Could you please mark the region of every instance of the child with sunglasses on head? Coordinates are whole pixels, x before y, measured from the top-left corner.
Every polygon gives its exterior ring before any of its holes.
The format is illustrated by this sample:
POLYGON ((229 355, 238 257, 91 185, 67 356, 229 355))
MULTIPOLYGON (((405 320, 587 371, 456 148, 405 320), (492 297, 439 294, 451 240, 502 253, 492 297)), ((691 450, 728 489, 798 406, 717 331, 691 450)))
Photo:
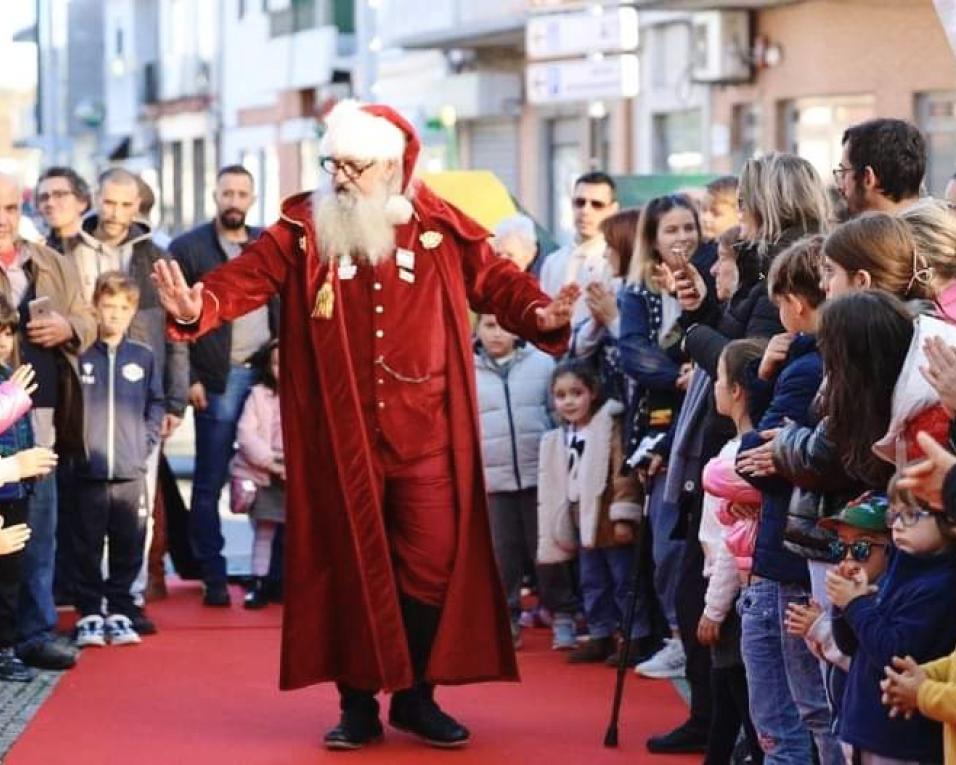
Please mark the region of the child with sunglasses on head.
POLYGON ((827 573, 827 593, 833 605, 833 633, 839 650, 852 657, 839 718, 838 734, 842 743, 852 747, 854 762, 887 764, 900 763, 940 763, 943 758, 940 725, 920 715, 888 717, 881 703, 881 684, 886 666, 897 656, 910 656, 921 662, 949 653, 956 644, 956 558, 945 520, 917 502, 910 492, 900 488, 895 477, 889 488, 889 509, 885 517, 893 542, 885 575, 874 586, 864 568, 845 563, 827 573))

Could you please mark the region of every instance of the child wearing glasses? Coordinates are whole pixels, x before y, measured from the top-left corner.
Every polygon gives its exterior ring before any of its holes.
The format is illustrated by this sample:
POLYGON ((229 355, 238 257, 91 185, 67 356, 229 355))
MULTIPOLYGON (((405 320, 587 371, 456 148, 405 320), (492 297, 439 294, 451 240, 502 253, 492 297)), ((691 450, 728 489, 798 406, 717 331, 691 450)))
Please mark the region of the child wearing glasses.
POLYGON ((887 571, 875 586, 864 569, 845 562, 827 574, 827 593, 833 605, 833 632, 839 650, 852 657, 844 694, 838 731, 841 742, 853 748, 854 763, 937 763, 943 760, 941 725, 920 715, 888 717, 881 703, 881 684, 885 669, 895 656, 910 656, 922 662, 951 652, 956 644, 956 557, 946 521, 917 502, 910 492, 899 488, 895 478, 890 484, 886 520, 894 546, 889 556, 887 571))

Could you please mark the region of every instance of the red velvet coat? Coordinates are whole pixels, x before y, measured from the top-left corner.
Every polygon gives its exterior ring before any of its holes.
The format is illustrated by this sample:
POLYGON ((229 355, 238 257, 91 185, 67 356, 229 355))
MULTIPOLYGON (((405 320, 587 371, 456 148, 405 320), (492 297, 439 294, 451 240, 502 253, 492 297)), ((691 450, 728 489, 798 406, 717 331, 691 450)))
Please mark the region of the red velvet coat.
MULTIPOLYGON (((334 281, 336 306, 330 319, 312 318, 316 295, 328 274, 314 230, 310 194, 299 194, 284 203, 282 217, 240 256, 206 276, 202 317, 195 328, 168 325, 174 339, 192 339, 259 306, 277 292, 281 297, 280 346, 280 397, 287 468, 286 574, 280 686, 287 690, 323 681, 341 681, 353 687, 393 690, 411 685, 413 679, 383 519, 380 494, 372 473, 372 453, 347 346, 354 340, 343 318, 339 281, 334 281)), ((496 314, 502 326, 557 355, 566 349, 568 329, 540 334, 534 309, 550 302, 532 278, 492 252, 484 229, 421 185, 413 202, 421 228, 441 233, 442 243, 432 250, 416 244, 416 258, 435 257, 445 298, 443 320, 447 328, 447 403, 458 512, 458 547, 446 602, 427 671, 430 682, 446 684, 518 679, 509 626, 509 619, 493 556, 481 466, 469 310, 496 314)), ((417 328, 396 322, 395 329, 414 341, 417 328)), ((414 423, 409 424, 408 435, 414 438, 414 423)))

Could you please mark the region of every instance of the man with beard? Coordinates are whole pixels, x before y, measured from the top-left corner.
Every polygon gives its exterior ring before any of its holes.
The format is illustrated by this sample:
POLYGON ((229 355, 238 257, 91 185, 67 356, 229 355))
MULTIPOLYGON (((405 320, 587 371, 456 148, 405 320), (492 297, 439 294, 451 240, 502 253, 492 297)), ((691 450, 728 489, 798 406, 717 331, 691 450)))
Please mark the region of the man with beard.
POLYGON ((155 278, 171 317, 171 336, 193 339, 255 308, 277 292, 282 297, 280 398, 287 473, 286 582, 280 684, 285 690, 335 680, 340 694, 341 720, 324 738, 329 749, 355 749, 382 737, 376 692, 392 691, 389 724, 440 748, 464 746, 471 733, 436 705, 433 685, 518 679, 508 615, 492 552, 480 458, 469 311, 496 314, 501 325, 556 355, 566 351, 569 317, 580 288, 570 284, 552 300, 507 259, 496 257, 484 229, 411 176, 421 146, 412 126, 389 107, 346 101, 331 110, 321 145, 322 166, 331 176, 333 187, 299 194, 283 202, 281 218, 236 259, 191 287, 174 266, 158 265, 155 278))
POLYGON ((860 123, 847 129, 842 138, 843 150, 841 160, 833 174, 837 187, 846 199, 850 215, 855 216, 867 211, 878 211, 893 214, 901 211, 916 202, 920 196, 927 163, 927 151, 924 138, 915 126, 903 120, 881 118, 860 123))
MULTIPOLYGON (((256 378, 250 360, 258 350, 274 336, 278 317, 277 301, 273 300, 222 325, 189 347, 190 377, 189 402, 194 408, 196 442, 194 476, 189 520, 191 546, 200 566, 205 588, 204 605, 224 607, 230 604, 218 501, 226 480, 239 418, 246 398, 256 378)), ((241 165, 228 165, 219 171, 213 196, 217 211, 215 220, 203 224, 173 240, 168 249, 190 284, 203 279, 208 272, 236 258, 245 246, 259 237, 260 230, 246 226, 246 215, 256 200, 252 174, 241 165)))

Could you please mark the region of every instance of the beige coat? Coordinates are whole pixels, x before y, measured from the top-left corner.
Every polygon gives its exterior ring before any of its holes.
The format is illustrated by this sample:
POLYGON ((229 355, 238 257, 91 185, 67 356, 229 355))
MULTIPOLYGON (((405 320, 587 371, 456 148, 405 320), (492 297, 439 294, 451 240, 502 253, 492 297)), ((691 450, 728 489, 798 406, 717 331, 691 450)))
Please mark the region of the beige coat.
POLYGON ((575 528, 568 497, 568 454, 564 431, 560 429, 551 430, 543 436, 540 447, 538 494, 538 563, 545 564, 562 562, 574 559, 578 546, 597 548, 614 546, 613 523, 617 521, 640 522, 643 498, 641 489, 634 473, 622 474, 621 469, 624 462, 620 417, 623 408, 617 401, 608 401, 594 416, 588 426, 587 438, 579 469, 579 533, 575 528))
MULTIPOLYGON (((61 453, 83 454, 82 438, 83 428, 82 401, 79 386, 77 359, 97 338, 97 324, 95 315, 82 296, 78 274, 70 261, 44 245, 19 239, 16 244, 22 253, 30 255, 25 268, 35 286, 36 297, 49 297, 52 310, 64 317, 73 329, 74 337, 59 348, 63 362, 58 372, 59 401, 55 415, 57 450, 61 453)), ((0 287, 5 295, 10 295, 10 286, 4 273, 0 269, 0 287)))

